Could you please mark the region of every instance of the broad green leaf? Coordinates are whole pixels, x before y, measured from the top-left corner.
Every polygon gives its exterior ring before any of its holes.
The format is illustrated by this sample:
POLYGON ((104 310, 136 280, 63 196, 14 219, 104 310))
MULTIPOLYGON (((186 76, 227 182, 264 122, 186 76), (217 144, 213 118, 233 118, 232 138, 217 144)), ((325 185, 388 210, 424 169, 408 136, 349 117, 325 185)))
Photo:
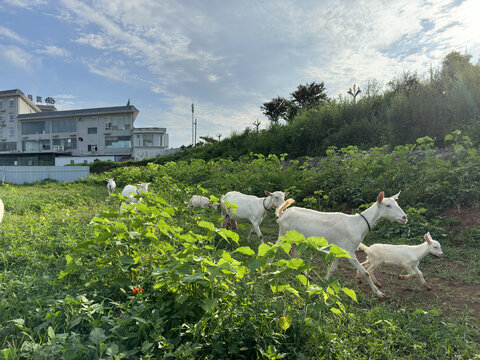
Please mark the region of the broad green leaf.
POLYGON ((304 263, 303 259, 299 258, 292 258, 287 261, 287 267, 291 269, 297 269, 302 266, 304 265, 304 263))
POLYGON ((356 302, 357 302, 357 299, 355 291, 351 289, 344 287, 342 289, 343 292, 356 302))
POLYGON ((217 305, 218 303, 218 299, 213 298, 206 298, 208 299, 204 299, 202 303, 202 308, 205 312, 210 313, 212 313, 217 305))
POLYGON ((307 243, 311 245, 316 248, 319 248, 324 247, 328 245, 328 241, 323 237, 319 237, 314 236, 307 238, 307 243))
POLYGON ((330 253, 337 257, 342 257, 351 258, 347 251, 341 248, 335 244, 330 244, 330 253))
POLYGON ((89 337, 92 342, 98 346, 105 341, 106 337, 105 332, 103 329, 99 328, 94 328, 91 332, 89 337))
POLYGON ((238 252, 246 255, 251 256, 255 255, 255 253, 250 247, 246 246, 247 247, 241 247, 236 249, 234 252, 238 252))
POLYGON ((342 313, 343 312, 339 309, 335 308, 330 308, 330 311, 337 315, 341 315, 342 313))
POLYGON ((201 227, 205 228, 214 232, 216 231, 216 229, 213 223, 204 221, 199 221, 197 225, 201 227))
POLYGON ((53 339, 55 336, 55 332, 51 326, 49 326, 47 332, 50 339, 53 339))
POLYGON ((258 256, 264 257, 266 254, 271 248, 268 244, 264 243, 263 243, 259 245, 258 250, 258 256))
POLYGON ((308 281, 305 275, 301 274, 297 275, 296 277, 302 284, 302 285, 306 286, 308 283, 308 281))
POLYGON ((297 244, 305 241, 305 239, 304 235, 292 230, 290 231, 289 231, 283 236, 280 239, 286 242, 295 243, 297 244))
POLYGON ((198 273, 196 273, 188 275, 183 278, 183 282, 187 283, 191 283, 203 278, 206 274, 202 272, 198 273))
POLYGON ((279 319, 279 326, 285 331, 289 328, 291 324, 291 320, 289 316, 284 316, 279 319))

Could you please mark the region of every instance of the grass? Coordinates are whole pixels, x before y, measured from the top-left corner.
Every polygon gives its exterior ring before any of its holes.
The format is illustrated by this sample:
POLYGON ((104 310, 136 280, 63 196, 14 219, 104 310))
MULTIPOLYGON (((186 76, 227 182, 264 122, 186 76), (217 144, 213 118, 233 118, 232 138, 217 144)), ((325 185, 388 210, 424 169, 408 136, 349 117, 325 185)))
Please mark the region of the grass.
MULTIPOLYGON (((148 358, 149 351, 153 351, 153 341, 144 342, 145 351, 135 348, 121 350, 101 344, 114 334, 103 329, 108 322, 124 338, 144 336, 158 331, 151 319, 142 326, 140 318, 133 322, 131 315, 148 303, 120 302, 106 297, 99 291, 88 290, 83 282, 72 276, 68 282, 58 282, 57 277, 65 267, 65 258, 80 242, 94 238, 94 229, 89 226, 91 219, 102 211, 117 208, 118 199, 108 199, 106 187, 103 182, 90 181, 68 184, 52 183, 20 186, 6 185, 0 187, 0 197, 5 203, 6 214, 0 228, 0 339, 0 358, 13 359, 31 358, 32 354, 39 359, 73 358, 148 358)), ((471 357, 480 352, 476 343, 480 342, 478 288, 479 261, 480 250, 470 246, 470 242, 464 246, 444 246, 445 258, 439 261, 433 258, 421 263, 421 268, 434 290, 428 292, 421 287, 415 278, 402 283, 395 279, 395 270, 378 271, 378 276, 389 299, 378 303, 367 285, 356 285, 354 268, 342 260, 337 276, 343 286, 352 287, 357 293, 358 303, 346 302, 348 316, 339 317, 330 313, 318 312, 309 325, 294 316, 289 329, 274 336, 279 341, 266 343, 263 358, 275 358, 283 353, 298 358, 311 358, 311 354, 318 354, 318 358, 331 358, 356 359, 464 358, 462 352, 471 357), (460 290, 469 290, 461 295, 460 290)), ((207 220, 220 226, 219 214, 211 209, 179 213, 182 219, 207 220)), ((261 227, 266 242, 276 242, 278 231, 273 212, 269 212, 261 227)), ((194 358, 199 351, 191 341, 177 348, 175 358, 194 358)), ((240 237, 239 246, 249 246, 256 250, 260 242, 254 234, 248 244, 246 238, 251 226, 243 225, 239 230, 240 237)), ((258 311, 249 318, 262 322, 264 331, 271 331, 272 324, 266 322, 268 317, 257 303, 258 311)), ((382 232, 389 223, 382 223, 373 231, 382 232)), ((319 273, 322 277, 326 269, 319 259, 319 273)), ((237 307, 238 314, 230 314, 242 318, 247 314, 237 307)), ((156 303, 155 308, 168 307, 168 303, 156 303)), ((248 332, 238 332, 238 341, 248 332)), ((238 349, 239 359, 243 350, 238 349)), ((459 243, 455 237, 451 243, 459 243)), ((157 339, 155 347, 162 343, 157 339)), ((150 312, 151 317, 160 316, 150 312)))

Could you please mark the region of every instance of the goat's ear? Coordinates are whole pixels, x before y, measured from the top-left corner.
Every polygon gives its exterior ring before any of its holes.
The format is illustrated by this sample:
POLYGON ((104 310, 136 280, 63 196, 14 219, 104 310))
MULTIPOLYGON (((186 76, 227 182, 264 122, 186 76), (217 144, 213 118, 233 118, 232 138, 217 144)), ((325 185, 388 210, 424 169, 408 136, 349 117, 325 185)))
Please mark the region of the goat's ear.
POLYGON ((393 199, 396 200, 398 199, 401 192, 402 191, 398 191, 400 192, 392 196, 393 199))
POLYGON ((382 201, 384 198, 384 193, 383 191, 379 193, 377 197, 377 201, 378 203, 382 202, 382 201))
POLYGON ((271 193, 270 192, 265 190, 266 191, 264 191, 267 196, 271 196, 271 193))
POLYGON ((425 235, 425 237, 424 237, 427 243, 431 243, 430 242, 432 239, 431 235, 428 231, 425 235))
POLYGON ((289 192, 285 192, 284 195, 284 196, 288 196, 289 194, 289 192))

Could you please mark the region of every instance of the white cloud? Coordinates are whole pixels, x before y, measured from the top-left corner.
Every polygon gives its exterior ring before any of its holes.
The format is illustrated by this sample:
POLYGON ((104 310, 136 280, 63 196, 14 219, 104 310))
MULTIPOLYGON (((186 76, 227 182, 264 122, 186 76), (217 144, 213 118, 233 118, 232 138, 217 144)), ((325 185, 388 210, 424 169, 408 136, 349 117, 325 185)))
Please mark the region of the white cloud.
POLYGON ((68 94, 59 94, 52 96, 56 99, 74 99, 75 97, 74 95, 68 94))
POLYGON ((36 50, 36 53, 52 56, 58 57, 62 57, 66 58, 70 56, 70 52, 65 49, 52 45, 48 45, 41 49, 36 50))
POLYGON ((12 30, 3 26, 0 26, 0 37, 4 37, 9 38, 21 43, 27 43, 27 40, 12 30))
POLYGON ((16 46, 8 46, 0 45, 0 56, 5 60, 12 65, 23 69, 30 73, 37 67, 39 66, 40 62, 36 59, 29 53, 22 49, 16 46))
POLYGON ((3 0, 4 3, 12 6, 23 7, 21 8, 31 9, 34 7, 47 4, 47 0, 3 0))

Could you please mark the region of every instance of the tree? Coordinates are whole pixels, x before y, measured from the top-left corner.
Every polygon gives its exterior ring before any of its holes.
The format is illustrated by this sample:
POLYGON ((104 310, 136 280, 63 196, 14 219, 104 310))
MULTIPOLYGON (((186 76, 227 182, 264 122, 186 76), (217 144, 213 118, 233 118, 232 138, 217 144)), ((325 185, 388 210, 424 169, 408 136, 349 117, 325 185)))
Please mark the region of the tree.
POLYGON ((358 96, 361 91, 360 87, 357 87, 355 83, 353 86, 353 89, 351 88, 350 87, 347 93, 351 95, 353 98, 353 102, 356 103, 356 97, 358 96))
POLYGON ((261 107, 263 113, 272 123, 277 124, 280 118, 285 119, 288 111, 289 105, 288 106, 289 101, 279 96, 276 97, 269 102, 265 102, 261 107))
POLYGON ((303 110, 307 110, 319 105, 322 105, 328 100, 325 87, 324 82, 318 83, 313 82, 305 85, 299 85, 296 91, 291 94, 294 103, 299 108, 303 110))

